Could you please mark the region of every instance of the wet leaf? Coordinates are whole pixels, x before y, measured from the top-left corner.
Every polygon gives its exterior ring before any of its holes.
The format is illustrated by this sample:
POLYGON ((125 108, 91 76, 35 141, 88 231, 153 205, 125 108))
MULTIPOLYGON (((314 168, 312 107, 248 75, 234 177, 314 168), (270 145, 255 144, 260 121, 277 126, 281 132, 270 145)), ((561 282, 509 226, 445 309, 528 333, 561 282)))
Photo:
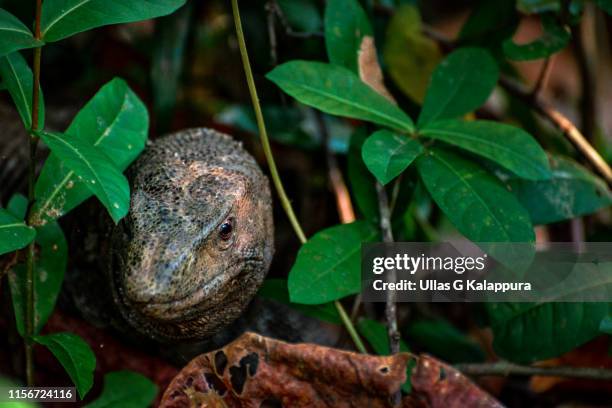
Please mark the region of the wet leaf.
POLYGON ((328 57, 331 63, 337 65, 347 68, 356 74, 359 74, 358 65, 358 52, 365 36, 373 37, 373 30, 366 14, 357 0, 329 0, 326 5, 325 14, 325 40, 328 57))
POLYGON ((417 159, 417 169, 427 189, 434 200, 458 230, 472 241, 484 243, 491 242, 534 242, 534 233, 528 214, 521 206, 510 192, 494 177, 483 168, 453 153, 439 149, 435 149, 417 159))
POLYGON ((265 76, 287 93, 303 103, 330 114, 349 117, 368 121, 400 130, 412 131, 414 127, 411 119, 400 109, 360 80, 358 76, 343 67, 316 62, 294 60, 278 66, 265 76))
POLYGON ((417 8, 413 5, 401 5, 395 12, 388 25, 383 51, 383 55, 391 78, 403 92, 419 104, 423 102, 429 80, 435 68, 442 59, 442 54, 436 42, 423 34, 421 27, 421 19, 417 8))
POLYGON ((508 182, 513 192, 523 206, 529 213, 531 219, 534 224, 547 224, 573 218, 592 213, 598 210, 612 205, 612 194, 603 180, 594 175, 586 169, 570 159, 555 155, 551 160, 551 179, 541 181, 532 181, 510 178, 508 182))
POLYGON ((21 220, 15 217, 9 212, 3 209, 0 209, 0 255, 24 248, 26 246, 35 239, 36 231, 32 228, 28 226, 21 220))
MULTIPOLYGON (((15 52, 0 58, 0 75, 16 107, 26 129, 31 129, 32 123, 32 108, 33 86, 33 74, 26 61, 19 52, 15 52)), ((44 99, 42 93, 42 89, 39 88, 40 93, 39 114, 39 130, 44 127, 45 116, 44 99)))
POLYGON ((183 5, 186 0, 55 0, 43 2, 41 22, 41 33, 44 40, 48 42, 57 41, 81 32, 106 25, 113 24, 133 22, 150 19, 170 14, 183 5))
POLYGON ((87 408, 111 408, 119 406, 123 408, 145 408, 151 405, 157 393, 157 386, 146 377, 138 373, 129 371, 118 371, 109 373, 104 376, 104 387, 101 395, 94 401, 84 406, 87 408))
POLYGON ((361 291, 361 266, 360 261, 361 243, 374 241, 378 235, 378 230, 364 220, 348 224, 342 224, 319 231, 300 248, 295 262, 289 274, 288 285, 290 298, 292 302, 307 304, 320 304, 332 301, 361 291))
POLYGON ((16 17, 4 9, 0 8, 0 57, 14 52, 21 49, 39 47, 43 45, 43 42, 35 39, 32 32, 16 17))
POLYGON ((520 363, 526 363, 556 357, 573 349, 601 334, 600 329, 601 320, 610 313, 611 304, 603 302, 553 302, 549 303, 494 303, 486 304, 494 337, 493 345, 497 353, 508 360, 520 363))
POLYGON ((419 134, 454 145, 486 158, 495 162, 523 178, 534 180, 541 180, 548 179, 551 175, 547 157, 544 151, 531 135, 520 128, 497 122, 480 120, 470 121, 447 120, 430 123, 420 130, 419 134))
POLYGON ((128 213, 130 198, 129 184, 124 175, 117 169, 112 161, 104 152, 92 145, 73 136, 59 133, 41 132, 40 137, 50 149, 74 175, 84 183, 96 197, 100 200, 116 223, 128 213))
POLYGON ((558 22, 555 15, 551 14, 546 14, 541 16, 543 31, 543 35, 539 38, 527 44, 515 44, 511 37, 503 43, 503 49, 507 58, 519 61, 532 60, 546 58, 563 49, 568 45, 571 37, 570 32, 558 22))
MULTIPOLYGON (((143 151, 147 137, 149 121, 146 107, 122 79, 113 79, 102 87, 96 94, 77 114, 66 132, 72 139, 95 146, 96 155, 105 154, 119 171, 123 171, 143 151)), ((73 170, 61 162, 57 155, 51 154, 45 163, 37 181, 35 190, 36 202, 33 208, 34 224, 40 225, 50 220, 57 219, 79 205, 93 194, 84 181, 79 179, 73 170)))
POLYGON ((438 65, 432 75, 418 121, 418 126, 420 127, 435 120, 458 118, 474 110, 484 104, 496 85, 500 73, 494 58, 485 50, 481 48, 465 47, 452 52, 438 65))
POLYGON ((95 356, 89 345, 83 339, 76 335, 71 333, 55 333, 42 336, 34 336, 33 340, 49 349, 62 365, 77 388, 80 398, 83 399, 93 385, 93 374, 96 364, 95 356))
POLYGON ((362 148, 362 154, 363 160, 368 168, 376 177, 380 183, 384 185, 388 183, 400 174, 423 152, 423 148, 420 142, 405 135, 401 135, 387 130, 382 130, 376 132, 366 139, 362 148))

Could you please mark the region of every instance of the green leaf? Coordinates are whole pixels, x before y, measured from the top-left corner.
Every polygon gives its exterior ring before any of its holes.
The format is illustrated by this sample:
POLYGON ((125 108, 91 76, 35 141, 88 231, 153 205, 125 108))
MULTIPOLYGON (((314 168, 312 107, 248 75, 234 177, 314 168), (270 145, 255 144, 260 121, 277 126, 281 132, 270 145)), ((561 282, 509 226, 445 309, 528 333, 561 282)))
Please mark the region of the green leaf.
POLYGON ((81 32, 106 25, 133 22, 151 19, 169 14, 173 12, 184 4, 186 0, 87 0, 53 0, 43 2, 41 24, 41 33, 44 40, 48 42, 57 41, 81 32))
POLYGON ((379 217, 379 211, 376 188, 375 186, 376 180, 368 169, 363 161, 362 154, 362 147, 367 137, 365 127, 360 127, 355 130, 351 137, 347 159, 347 172, 351 194, 361 214, 368 220, 375 223, 379 217))
POLYGON ((360 257, 361 243, 374 241, 378 235, 377 229, 366 222, 358 221, 353 223, 334 226, 318 232, 301 247, 298 253, 296 261, 289 274, 288 281, 289 295, 292 302, 307 304, 320 304, 336 300, 361 291, 361 262, 360 257))
POLYGON ((480 0, 475 3, 473 10, 469 17, 461 29, 458 40, 461 44, 475 46, 479 46, 487 49, 497 58, 503 57, 502 47, 502 43, 513 34, 520 19, 515 6, 516 0, 499 0, 495 1, 487 0, 480 0))
POLYGON ((311 0, 278 0, 278 4, 291 27, 302 32, 315 32, 321 29, 323 22, 315 1, 311 0))
POLYGON ((610 15, 612 15, 612 0, 595 0, 595 3, 603 10, 610 15))
POLYGON ((0 255, 12 252, 23 248, 35 239, 36 231, 32 228, 28 226, 21 220, 15 217, 9 212, 0 208, 0 255))
POLYGON ((583 167, 569 159, 558 156, 554 156, 551 160, 551 179, 543 181, 531 181, 512 178, 508 181, 512 191, 529 214, 533 224, 547 224, 590 214, 600 209, 612 205, 612 195, 605 182, 591 173, 583 167))
MULTIPOLYGON (((357 328, 359 332, 368 342, 375 352, 379 355, 391 355, 390 350, 388 332, 386 327, 379 322, 371 319, 360 319, 357 323, 357 328)), ((402 386, 402 390, 406 393, 411 392, 411 385, 410 378, 411 368, 409 363, 407 370, 407 380, 402 386)), ((403 339, 400 339, 400 352, 409 352, 410 350, 408 346, 403 339)))
POLYGON ((0 8, 0 57, 14 52, 21 49, 39 47, 43 45, 43 42, 35 39, 31 31, 16 17, 4 9, 0 8))
POLYGON ((330 114, 349 117, 372 122, 381 125, 404 131, 412 132, 414 128, 412 120, 400 109, 360 80, 357 75, 345 68, 325 63, 294 60, 278 66, 265 76, 290 95, 305 104, 330 114))
MULTIPOLYGON (((95 146, 95 150, 111 159, 117 169, 123 171, 144 149, 148 132, 148 114, 145 106, 122 79, 114 79, 102 87, 90 101, 79 111, 66 132, 71 138, 95 146)), ((33 208, 34 223, 39 225, 49 220, 57 219, 77 206, 91 196, 92 192, 71 168, 62 163, 58 155, 52 154, 47 160, 37 181, 35 190, 36 202, 33 208)))
POLYGON ((96 364, 96 359, 94 354, 89 345, 80 337, 72 333, 63 332, 50 334, 43 336, 34 336, 33 340, 38 343, 45 346, 49 349, 62 365, 77 388, 80 398, 83 399, 93 385, 93 374, 96 364))
POLYGON ((484 243, 501 242, 533 242, 534 232, 527 213, 520 205, 511 193, 504 188, 499 181, 479 166, 453 153, 439 149, 433 149, 429 154, 423 155, 417 160, 417 167, 424 184, 434 200, 458 230, 472 241, 484 243))
POLYGON ((337 310, 333 303, 326 303, 319 305, 307 305, 295 303, 292 303, 289 298, 289 294, 286 280, 282 279, 266 279, 263 284, 258 293, 259 296, 289 305, 303 314, 307 316, 315 318, 334 324, 341 324, 342 320, 338 314, 337 310))
POLYGON ((420 14, 417 7, 410 4, 406 4, 399 7, 392 16, 387 29, 383 51, 383 55, 390 75, 393 80, 402 91, 416 102, 422 103, 424 99, 428 82, 435 68, 442 59, 442 54, 437 43, 430 38, 423 34, 420 14))
POLYGON ((435 120, 444 119, 450 119, 460 117, 480 107, 487 99, 496 85, 500 73, 494 58, 483 48, 461 48, 453 52, 438 65, 433 74, 427 90, 423 107, 418 120, 419 127, 435 120))
POLYGON ((541 18, 543 29, 543 35, 539 38, 527 44, 517 44, 513 42, 512 38, 507 39, 503 44, 503 50, 506 57, 513 60, 522 61, 546 58, 563 49, 567 46, 570 40, 571 36, 568 30, 559 23, 554 15, 550 14, 545 14, 541 18))
POLYGON ((481 362, 485 360, 485 355, 482 349, 478 343, 461 332, 445 320, 431 320, 419 320, 411 323, 406 329, 407 337, 422 346, 429 352, 451 363, 468 362, 481 362))
POLYGON ((76 177, 81 179, 94 195, 100 200, 116 223, 127 214, 129 209, 130 197, 129 185, 127 179, 115 166, 109 157, 101 150, 96 148, 95 146, 73 136, 58 133, 46 132, 40 132, 40 136, 50 149, 65 165, 68 169, 73 171, 76 177))
POLYGON ((337 65, 350 69, 354 73, 358 73, 358 54, 364 36, 368 36, 373 37, 373 32, 372 27, 365 12, 357 0, 329 0, 326 5, 325 14, 325 40, 328 57, 331 63, 337 65))
MULTIPOLYGON (((31 129, 32 119, 33 74, 25 59, 19 52, 15 52, 0 58, 0 73, 22 120, 26 129, 31 129)), ((43 129, 45 117, 44 100, 42 94, 42 89, 39 88, 40 93, 39 110, 39 129, 43 129)))
POLYGON ((534 180, 542 180, 550 177, 550 169, 547 156, 544 151, 531 135, 519 128, 498 122, 480 120, 470 121, 446 120, 428 124, 418 132, 423 136, 449 143, 493 161, 523 178, 534 180))
POLYGON ((610 335, 612 335, 612 315, 606 315, 601 321, 599 329, 601 332, 610 335))
MULTIPOLYGON (((35 263, 34 298, 34 334, 38 334, 43 327, 54 310, 57 298, 60 292, 67 264, 68 250, 66 239, 61 228, 57 222, 51 222, 37 228, 36 243, 41 247, 35 263)), ((26 317, 26 274, 25 265, 21 264, 12 269, 8 275, 17 328, 20 335, 25 336, 24 324, 26 317)), ((7 206, 15 214, 24 214, 27 209, 27 199, 21 195, 14 195, 7 206)))
POLYGON ((521 363, 528 363, 555 357, 574 349, 601 334, 600 329, 601 320, 610 313, 610 304, 599 302, 555 302, 553 303, 491 303, 486 305, 494 335, 494 348, 499 355, 509 360, 521 363))
POLYGON ((101 395, 94 401, 86 405, 85 408, 111 408, 119 406, 123 408, 145 408, 151 406, 157 394, 157 386, 150 380, 146 377, 138 373, 129 371, 118 371, 109 373, 104 376, 104 387, 101 395))
POLYGON ((371 135, 364 143, 362 149, 362 154, 363 160, 370 171, 374 174, 381 184, 385 185, 405 170, 423 151, 423 147, 417 140, 386 130, 380 130, 371 135))

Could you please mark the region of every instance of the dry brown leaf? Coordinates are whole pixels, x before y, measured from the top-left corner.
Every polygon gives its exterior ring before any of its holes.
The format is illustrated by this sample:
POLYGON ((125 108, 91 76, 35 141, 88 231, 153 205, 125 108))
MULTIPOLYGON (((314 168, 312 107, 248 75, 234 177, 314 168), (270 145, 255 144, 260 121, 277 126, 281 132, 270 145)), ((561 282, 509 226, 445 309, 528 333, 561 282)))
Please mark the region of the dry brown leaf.
POLYGON ((463 408, 467 407, 482 408, 503 408, 502 404, 480 388, 456 369, 428 355, 421 354, 418 358, 416 367, 413 369, 411 378, 412 384, 412 393, 403 399, 403 408, 429 407, 434 408, 463 408))
POLYGON ((373 37, 369 36, 364 36, 360 45, 360 48, 358 52, 358 63, 359 75, 362 81, 368 85, 377 92, 395 104, 396 102, 392 95, 389 93, 384 84, 383 74, 380 66, 378 60, 376 48, 373 37))
POLYGON ((250 333, 246 333, 222 349, 196 357, 175 378, 165 392, 160 407, 164 408, 195 407, 259 407, 265 402, 276 401, 287 407, 297 408, 304 407, 320 408, 335 407, 390 407, 389 398, 400 389, 401 384, 406 381, 406 365, 411 355, 403 353, 392 356, 373 356, 344 351, 311 344, 291 344, 250 333))

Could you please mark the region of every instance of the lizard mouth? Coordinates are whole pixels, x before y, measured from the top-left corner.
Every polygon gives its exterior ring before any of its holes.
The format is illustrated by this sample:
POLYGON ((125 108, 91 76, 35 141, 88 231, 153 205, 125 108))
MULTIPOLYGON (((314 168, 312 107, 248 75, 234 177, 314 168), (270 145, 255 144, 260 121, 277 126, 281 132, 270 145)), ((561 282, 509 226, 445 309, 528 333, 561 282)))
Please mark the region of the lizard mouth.
MULTIPOLYGON (((250 285, 257 285, 253 277, 258 274, 252 272, 265 268, 265 260, 261 257, 250 257, 236 261, 207 281, 203 282, 191 291, 178 298, 168 299, 158 299, 154 297, 146 301, 142 301, 131 299, 126 295, 124 290, 119 290, 118 293, 123 306, 145 318, 170 323, 178 323, 202 316, 208 312, 218 313, 225 305, 230 305, 246 293, 252 292, 244 289, 250 285)), ((116 275, 118 287, 123 288, 122 278, 116 275)))

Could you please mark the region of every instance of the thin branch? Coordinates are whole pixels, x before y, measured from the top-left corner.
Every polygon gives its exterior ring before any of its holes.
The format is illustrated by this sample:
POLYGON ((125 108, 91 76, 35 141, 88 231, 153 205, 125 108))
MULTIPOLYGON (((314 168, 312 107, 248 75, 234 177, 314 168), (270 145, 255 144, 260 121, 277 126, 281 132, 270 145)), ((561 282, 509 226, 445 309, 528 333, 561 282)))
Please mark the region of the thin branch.
MULTIPOLYGON (((238 0, 231 0, 233 16, 243 66, 252 103, 255 112, 257 124, 264 152, 270 171, 273 182, 284 210, 297 236, 302 244, 306 243, 307 239, 295 214, 285 191, 276 166, 266 129, 265 124, 249 59, 239 11, 238 0)), ((334 301, 335 305, 340 315, 347 330, 351 336, 358 350, 363 353, 367 352, 357 332, 342 305, 339 301, 334 301)))
POLYGON ((565 366, 549 367, 524 366, 508 362, 502 361, 503 362, 470 364, 458 364, 454 366, 463 373, 468 375, 477 376, 509 376, 513 375, 522 376, 534 376, 561 377, 607 381, 612 380, 612 370, 586 367, 569 367, 565 366))
POLYGON ((606 181, 610 185, 612 185, 612 170, 608 164, 571 121, 561 113, 540 99, 533 99, 530 94, 520 85, 506 78, 502 77, 499 83, 506 91, 528 104, 538 113, 560 130, 563 134, 572 144, 587 160, 593 167, 606 181))
POLYGON ((543 66, 535 83, 531 91, 531 98, 537 99, 538 95, 545 87, 551 72, 553 64, 554 56, 550 56, 544 60, 543 66))
MULTIPOLYGON (((28 183, 28 209, 26 219, 27 223, 31 225, 31 211, 34 200, 34 194, 36 163, 36 154, 38 139, 34 132, 39 130, 40 88, 41 55, 42 49, 39 47, 34 49, 33 70, 33 86, 31 128, 28 136, 29 148, 28 183)), ((34 335, 35 320, 34 309, 34 303, 35 293, 34 284, 35 262, 35 241, 32 241, 26 249, 26 308, 25 335, 24 342, 26 362, 26 378, 28 386, 34 386, 34 369, 32 336, 34 335)), ((36 0, 34 37, 39 40, 41 39, 41 22, 42 0, 36 0)))
POLYGON ((594 140, 594 134, 596 127, 596 94, 595 96, 596 85, 594 79, 592 63, 586 51, 584 44, 585 38, 584 38, 581 25, 571 26, 572 44, 581 80, 581 96, 580 94, 581 118, 580 127, 582 131, 590 140, 594 140))

